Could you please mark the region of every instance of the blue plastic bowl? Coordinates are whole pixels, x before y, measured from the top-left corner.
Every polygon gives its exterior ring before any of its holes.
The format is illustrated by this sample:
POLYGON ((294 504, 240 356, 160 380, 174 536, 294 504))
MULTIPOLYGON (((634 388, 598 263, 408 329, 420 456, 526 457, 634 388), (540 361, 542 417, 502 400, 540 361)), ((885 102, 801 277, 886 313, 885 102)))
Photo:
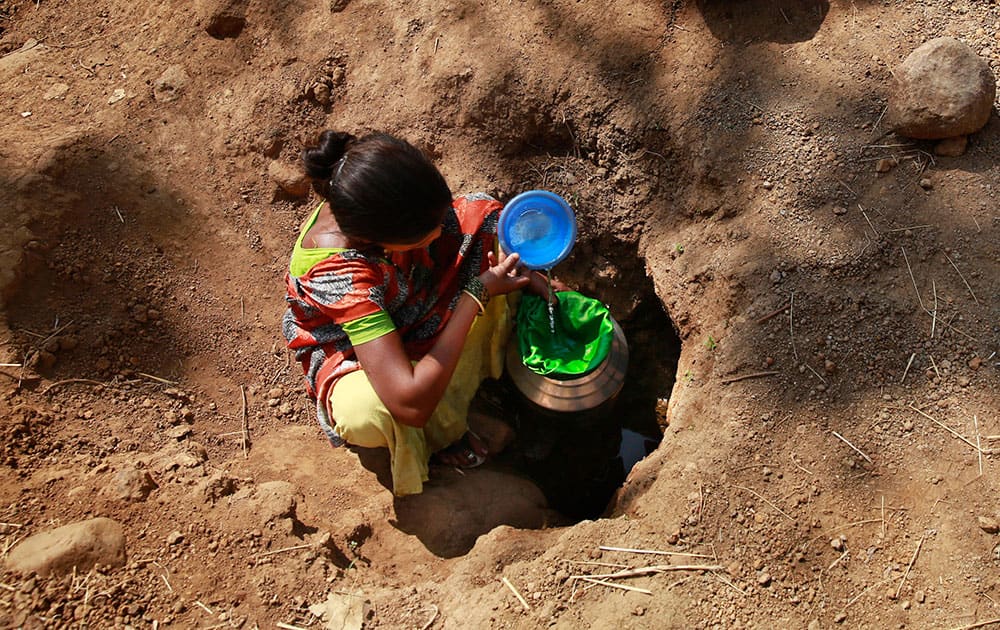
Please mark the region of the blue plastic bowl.
POLYGON ((573 210, 561 196, 545 190, 531 190, 519 194, 504 207, 499 217, 498 236, 503 249, 507 254, 518 253, 525 267, 538 270, 550 269, 567 257, 575 244, 577 228, 573 210))

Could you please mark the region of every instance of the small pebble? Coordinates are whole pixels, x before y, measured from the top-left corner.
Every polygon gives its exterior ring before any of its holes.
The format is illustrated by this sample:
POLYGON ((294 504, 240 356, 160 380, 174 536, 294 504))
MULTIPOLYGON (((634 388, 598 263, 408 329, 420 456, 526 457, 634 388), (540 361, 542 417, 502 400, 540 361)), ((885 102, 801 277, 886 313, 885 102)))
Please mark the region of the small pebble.
POLYGON ((842 551, 844 547, 843 541, 838 537, 837 538, 833 538, 830 542, 832 548, 837 551, 842 551))
POLYGON ((921 178, 919 182, 920 187, 926 190, 931 190, 933 187, 933 182, 928 178, 921 178))
POLYGON ((981 358, 977 356, 969 361, 969 367, 974 370, 978 370, 981 366, 982 362, 981 358))
POLYGON ((980 516, 978 518, 978 525, 981 530, 989 534, 997 534, 1000 530, 1000 523, 995 519, 990 517, 980 516))
POLYGON ((834 622, 839 624, 844 622, 847 618, 847 616, 846 612, 840 611, 834 618, 834 622))
POLYGON ((167 544, 172 546, 178 544, 183 541, 184 537, 183 533, 175 530, 169 534, 166 538, 167 544))
POLYGON ((759 585, 767 587, 770 584, 772 579, 768 572, 763 572, 757 576, 757 580, 759 585))
POLYGON ((766 190, 771 190, 775 187, 774 186, 773 182, 769 181, 765 181, 762 183, 762 187, 766 190))
POLYGON ((919 603, 924 603, 925 599, 925 594, 922 590, 920 591, 916 591, 914 595, 914 599, 919 603))
POLYGON ((904 600, 901 604, 901 608, 904 610, 909 610, 911 606, 911 604, 909 600, 904 600))

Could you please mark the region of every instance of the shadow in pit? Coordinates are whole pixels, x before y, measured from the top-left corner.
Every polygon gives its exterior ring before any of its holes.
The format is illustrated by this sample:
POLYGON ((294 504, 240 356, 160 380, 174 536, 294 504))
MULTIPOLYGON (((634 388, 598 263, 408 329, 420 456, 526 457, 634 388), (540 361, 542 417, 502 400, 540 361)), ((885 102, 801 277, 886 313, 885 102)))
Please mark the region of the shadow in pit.
POLYGON ((58 149, 31 179, 31 184, 18 189, 18 205, 34 220, 28 226, 34 238, 28 244, 16 287, 7 301, 7 318, 23 353, 44 376, 104 380, 132 369, 164 377, 175 377, 186 346, 184 331, 170 302, 171 286, 181 282, 170 254, 169 241, 189 239, 196 228, 176 192, 160 188, 161 184, 121 150, 112 153, 101 139, 89 138, 58 149))
MULTIPOLYGON (((394 498, 395 519, 390 519, 390 524, 408 534, 415 535, 431 553, 444 558, 456 557, 470 551, 480 536, 504 525, 522 529, 535 529, 564 524, 566 520, 546 505, 545 498, 536 486, 516 472, 494 462, 481 467, 460 472, 443 467, 431 466, 431 481, 425 483, 422 494, 394 498)), ((365 468, 374 473, 381 484, 391 491, 392 485, 388 451, 384 449, 368 449, 351 447, 365 468)))
POLYGON ((804 1, 798 0, 697 0, 696 5, 712 34, 721 41, 732 43, 746 43, 763 40, 778 43, 795 43, 809 40, 817 33, 829 11, 829 2, 825 0, 804 1))

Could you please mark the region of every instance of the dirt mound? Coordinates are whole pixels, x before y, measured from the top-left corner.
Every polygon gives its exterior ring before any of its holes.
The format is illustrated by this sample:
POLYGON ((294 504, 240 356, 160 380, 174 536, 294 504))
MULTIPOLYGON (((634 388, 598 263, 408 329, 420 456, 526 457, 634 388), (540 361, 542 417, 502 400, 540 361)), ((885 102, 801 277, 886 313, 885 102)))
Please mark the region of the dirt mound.
POLYGON ((883 120, 892 69, 924 41, 946 35, 964 41, 997 72, 1000 19, 990 3, 696 2, 593 4, 416 1, 401 11, 365 2, 50 3, 0 0, 0 73, 5 141, 0 148, 0 418, 0 533, 7 554, 28 536, 94 517, 115 519, 124 529, 127 564, 47 577, 5 572, 0 591, 3 627, 311 625, 340 614, 369 627, 563 627, 966 626, 998 617, 995 448, 1000 426, 1000 263, 996 248, 1000 131, 996 110, 959 157, 934 156, 933 145, 887 134, 883 120), (398 132, 434 156, 456 193, 484 190, 504 200, 523 190, 546 187, 568 198, 580 220, 579 243, 557 275, 608 303, 635 351, 620 412, 660 421, 663 443, 633 469, 602 518, 570 524, 536 484, 500 461, 464 474, 436 469, 426 495, 396 502, 384 485, 386 463, 380 454, 330 448, 315 426, 314 412, 279 334, 283 275, 292 239, 314 202, 298 198, 292 171, 302 147, 323 128, 398 132), (669 349, 674 329, 683 345, 678 359, 669 349))

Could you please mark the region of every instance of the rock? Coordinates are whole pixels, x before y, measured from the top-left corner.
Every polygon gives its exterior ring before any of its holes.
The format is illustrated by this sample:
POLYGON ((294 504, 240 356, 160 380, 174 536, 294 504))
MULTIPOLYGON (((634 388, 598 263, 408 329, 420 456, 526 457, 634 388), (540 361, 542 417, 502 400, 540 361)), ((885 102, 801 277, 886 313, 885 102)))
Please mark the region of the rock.
POLYGON ((166 435, 179 441, 182 440, 192 433, 191 425, 183 424, 173 426, 165 431, 165 435, 166 435))
POLYGON ((982 363, 982 359, 977 356, 972 358, 969 362, 969 367, 973 370, 977 370, 981 367, 982 363))
POLYGON ((275 387, 270 389, 267 393, 267 399, 280 399, 283 395, 283 389, 279 387, 275 387))
POLYGON ((126 90, 122 88, 118 88, 113 91, 112 95, 108 99, 108 104, 113 104, 118 102, 126 98, 126 90))
POLYGON ((338 13, 342 11, 346 8, 350 1, 351 0, 330 0, 330 11, 333 13, 338 13))
POLYGON ((69 86, 64 83, 56 83, 49 88, 43 96, 43 100, 49 101, 52 100, 58 100, 63 98, 69 90, 69 86))
POLYGON ((172 546, 176 545, 180 543, 184 540, 184 534, 181 532, 176 530, 167 535, 166 542, 168 546, 172 546))
POLYGON ((195 4, 196 12, 207 33, 217 39, 234 38, 240 35, 246 24, 246 11, 248 0, 197 0, 195 4))
POLYGON ((266 525, 277 520, 294 517, 297 503, 294 494, 294 486, 288 482, 280 481, 264 482, 257 486, 252 501, 255 505, 255 510, 262 525, 266 525))
POLYGON ((995 518, 980 516, 978 519, 978 525, 980 529, 989 534, 997 534, 1000 530, 1000 524, 995 518))
POLYGON ((97 564, 114 567, 124 566, 126 561, 125 540, 123 528, 118 522, 102 517, 74 523, 36 534, 21 542, 9 554, 6 560, 8 569, 25 573, 34 572, 40 575, 65 574, 76 568, 77 573, 85 573, 97 564))
POLYGON ((165 103, 177 100, 190 81, 190 78, 182 66, 174 64, 170 66, 154 81, 153 88, 154 99, 158 102, 165 103))
POLYGON ((137 502, 145 500, 158 485, 147 471, 142 470, 132 467, 127 467, 118 471, 115 475, 113 485, 108 488, 107 493, 120 500, 137 502))
POLYGON ((239 483, 237 479, 222 472, 216 472, 196 488, 195 493, 200 496, 207 502, 213 503, 226 496, 234 494, 238 488, 239 483))
POLYGON ((309 611, 321 621, 324 628, 335 628, 345 630, 361 630, 371 607, 370 600, 363 598, 363 594, 360 590, 355 593, 329 592, 325 601, 309 606, 309 611))
POLYGON ((918 603, 924 603, 925 599, 925 595, 924 591, 920 590, 921 591, 916 591, 914 594, 914 598, 917 602, 918 603))
POLYGON ((284 145, 284 141, 280 135, 274 134, 259 142, 260 152, 266 157, 273 159, 278 158, 284 145))
POLYGON ((773 182, 769 181, 765 181, 762 183, 762 187, 766 190, 771 190, 775 187, 774 186, 773 182))
POLYGON ((757 582, 762 586, 768 586, 771 582, 772 579, 769 573, 765 572, 761 572, 757 577, 757 582))
POLYGON ((933 181, 928 178, 921 178, 919 181, 919 186, 925 190, 929 190, 933 189, 933 181))
POLYGON ((830 542, 832 548, 837 551, 842 551, 844 546, 842 540, 838 537, 834 537, 830 542))
POLYGON ((968 141, 967 136, 964 135, 942 140, 935 145, 934 152, 937 155, 947 157, 958 157, 964 154, 966 150, 968 141))
POLYGON ((833 209, 833 213, 838 216, 847 214, 848 210, 846 207, 840 206, 835 206, 833 209))
POLYGON ((312 96, 316 102, 323 106, 327 106, 331 103, 332 97, 330 86, 321 82, 315 84, 311 89, 312 96))
POLYGON ((885 173, 889 171, 896 166, 896 161, 890 158, 882 158, 876 162, 875 170, 879 173, 885 173))
POLYGON ((45 370, 54 366, 57 360, 56 355, 48 351, 42 350, 34 357, 34 367, 35 367, 41 370, 45 370))
POLYGON ((272 161, 268 168, 268 173, 270 177, 278 186, 284 192, 293 197, 304 197, 308 195, 311 187, 311 182, 308 176, 304 172, 293 166, 277 161, 272 161))
POLYGON ((893 72, 893 83, 889 93, 887 119, 892 129, 904 136, 922 139, 941 139, 970 134, 982 128, 989 118, 996 92, 996 80, 987 62, 965 44, 953 38, 941 37, 929 41, 914 50, 893 72))
POLYGON ((840 611, 834 618, 834 622, 839 624, 844 622, 847 618, 847 616, 846 612, 840 611))

